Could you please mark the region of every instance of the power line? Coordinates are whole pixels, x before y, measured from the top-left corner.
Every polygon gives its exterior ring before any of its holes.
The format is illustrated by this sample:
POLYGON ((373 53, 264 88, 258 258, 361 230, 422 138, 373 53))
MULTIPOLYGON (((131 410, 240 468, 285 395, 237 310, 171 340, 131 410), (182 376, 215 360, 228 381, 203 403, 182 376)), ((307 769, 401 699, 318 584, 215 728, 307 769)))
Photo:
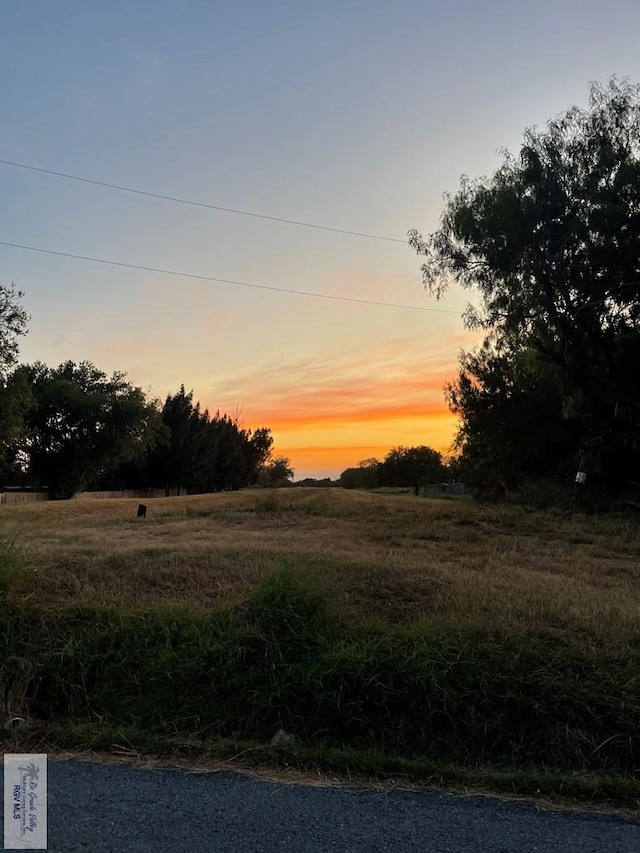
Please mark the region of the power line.
POLYGON ((225 207, 138 189, 110 183, 75 175, 8 160, 0 159, 0 164, 32 171, 129 193, 217 211, 232 214, 257 218, 336 233, 390 242, 401 243, 407 246, 407 241, 402 239, 327 226, 306 222, 225 207))
POLYGON ((434 313, 446 313, 461 316, 459 311, 369 300, 293 289, 226 279, 212 276, 184 272, 117 261, 53 250, 5 241, 0 241, 0 246, 4 246, 17 249, 61 257, 68 258, 124 268, 150 272, 172 276, 213 282, 223 284, 311 297, 322 299, 377 306, 434 313))

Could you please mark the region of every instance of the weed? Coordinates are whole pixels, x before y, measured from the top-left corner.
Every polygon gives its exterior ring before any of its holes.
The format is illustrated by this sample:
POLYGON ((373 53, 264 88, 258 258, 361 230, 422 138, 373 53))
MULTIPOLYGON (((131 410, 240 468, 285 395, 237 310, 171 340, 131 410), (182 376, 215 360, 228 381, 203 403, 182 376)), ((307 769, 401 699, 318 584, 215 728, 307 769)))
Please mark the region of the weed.
POLYGON ((266 577, 251 593, 245 605, 245 617, 250 628, 258 630, 268 646, 274 651, 280 660, 287 660, 293 657, 308 657, 313 655, 329 628, 329 608, 326 595, 300 572, 296 573, 288 566, 280 571, 266 577))

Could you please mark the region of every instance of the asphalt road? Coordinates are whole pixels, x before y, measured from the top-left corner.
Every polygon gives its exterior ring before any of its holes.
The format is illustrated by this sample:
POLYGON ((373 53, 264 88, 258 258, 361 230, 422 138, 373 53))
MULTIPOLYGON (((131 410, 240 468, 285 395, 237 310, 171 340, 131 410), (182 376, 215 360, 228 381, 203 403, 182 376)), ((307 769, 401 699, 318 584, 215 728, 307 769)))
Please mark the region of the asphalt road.
POLYGON ((190 773, 182 770, 154 769, 49 759, 48 812, 49 850, 58 853, 86 851, 93 853, 260 853, 380 853, 546 853, 640 853, 640 819, 538 810, 533 805, 475 796, 450 795, 442 792, 378 791, 347 790, 261 781, 234 772, 190 773))

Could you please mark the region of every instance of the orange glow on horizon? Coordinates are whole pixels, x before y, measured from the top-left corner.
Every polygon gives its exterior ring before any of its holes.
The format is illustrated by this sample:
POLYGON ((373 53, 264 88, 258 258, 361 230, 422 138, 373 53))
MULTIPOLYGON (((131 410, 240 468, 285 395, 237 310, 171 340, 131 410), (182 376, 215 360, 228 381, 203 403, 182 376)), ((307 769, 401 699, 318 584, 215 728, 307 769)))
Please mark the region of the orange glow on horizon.
POLYGON ((329 476, 334 479, 347 468, 356 466, 361 460, 373 457, 382 460, 392 447, 427 445, 445 455, 450 453, 458 423, 458 418, 446 410, 433 415, 415 417, 412 423, 398 421, 394 424, 380 422, 353 424, 352 428, 335 432, 335 439, 319 431, 312 433, 317 443, 307 443, 311 429, 300 434, 294 429, 274 432, 274 454, 288 457, 291 461, 298 480, 307 477, 323 478, 329 476))
POLYGON ((444 454, 450 452, 458 421, 443 401, 420 406, 405 402, 367 407, 354 404, 351 411, 336 410, 331 406, 304 414, 294 413, 288 416, 285 411, 254 421, 255 427, 264 422, 270 428, 274 439, 274 455, 286 456, 291 460, 298 480, 307 477, 336 477, 346 468, 354 466, 363 459, 373 457, 382 459, 392 447, 427 445, 444 454))
POLYGON ((211 398, 215 397, 223 410, 239 412, 241 424, 247 428, 267 427, 274 440, 273 454, 289 457, 298 479, 336 477, 344 470, 369 457, 382 459, 392 447, 426 445, 444 454, 450 453, 459 420, 449 411, 444 392, 445 386, 456 377, 454 358, 459 346, 471 344, 471 336, 467 332, 434 337, 426 348, 423 341, 409 338, 378 342, 373 341, 343 352, 326 352, 292 361, 274 361, 242 376, 227 377, 210 389, 211 398))
POLYGON ((360 427, 363 431, 387 421, 433 421, 452 416, 444 403, 427 405, 418 408, 407 403, 385 405, 369 406, 354 406, 353 410, 323 410, 313 411, 303 414, 287 414, 283 412, 264 416, 265 422, 273 432, 293 432, 311 430, 315 431, 319 428, 347 428, 360 427))

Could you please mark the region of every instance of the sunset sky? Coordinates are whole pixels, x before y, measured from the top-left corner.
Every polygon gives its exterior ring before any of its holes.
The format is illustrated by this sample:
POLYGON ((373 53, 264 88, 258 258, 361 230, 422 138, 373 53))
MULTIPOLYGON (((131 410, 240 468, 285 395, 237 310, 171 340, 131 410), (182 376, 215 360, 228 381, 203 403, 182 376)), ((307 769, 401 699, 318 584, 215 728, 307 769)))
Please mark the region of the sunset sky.
POLYGON ((297 476, 334 476, 365 457, 384 455, 392 446, 424 444, 446 451, 456 428, 443 397, 443 384, 455 377, 458 354, 479 338, 465 331, 460 314, 473 295, 453 289, 442 302, 430 301, 422 287, 419 258, 406 246, 407 231, 414 226, 425 234, 437 228, 445 191, 456 192, 461 175, 488 175, 500 165, 500 146, 517 153, 524 127, 543 124, 572 104, 587 105, 589 81, 616 75, 640 82, 639 0, 449 0, 350 0, 217 2, 213 0, 115 0, 108 2, 24 0, 0 6, 0 160, 262 216, 248 216, 131 193, 1 163, 0 241, 30 248, 0 245, 0 282, 17 282, 32 320, 20 350, 22 361, 90 360, 107 372, 126 370, 130 380, 161 399, 184 383, 208 409, 235 414, 247 428, 271 427, 277 453, 290 456, 297 476), (107 264, 39 252, 35 249, 101 259, 107 264), (264 216, 324 226, 315 228, 275 221, 264 216), (188 275, 130 268, 126 264, 188 275))

